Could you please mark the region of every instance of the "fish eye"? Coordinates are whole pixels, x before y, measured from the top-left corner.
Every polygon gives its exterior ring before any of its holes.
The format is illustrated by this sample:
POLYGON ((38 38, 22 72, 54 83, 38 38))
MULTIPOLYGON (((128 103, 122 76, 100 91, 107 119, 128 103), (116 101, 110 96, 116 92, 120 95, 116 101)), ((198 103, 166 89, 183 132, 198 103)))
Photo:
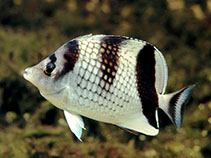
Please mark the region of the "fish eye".
POLYGON ((49 63, 46 65, 46 69, 44 70, 44 74, 48 76, 51 76, 51 72, 55 69, 56 65, 53 63, 49 63))

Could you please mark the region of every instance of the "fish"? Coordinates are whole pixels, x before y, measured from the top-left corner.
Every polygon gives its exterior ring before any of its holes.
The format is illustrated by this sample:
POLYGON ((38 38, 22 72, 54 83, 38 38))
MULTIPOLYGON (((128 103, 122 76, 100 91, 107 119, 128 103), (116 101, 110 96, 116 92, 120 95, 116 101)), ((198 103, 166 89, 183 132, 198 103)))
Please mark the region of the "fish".
POLYGON ((81 141, 82 133, 85 128, 83 117, 110 124, 117 126, 133 134, 143 134, 151 136, 156 136, 159 132, 159 121, 158 110, 162 109, 176 127, 180 128, 183 120, 184 107, 190 97, 191 92, 195 85, 190 85, 172 93, 164 94, 166 89, 168 77, 168 70, 166 61, 163 55, 156 47, 145 41, 130 37, 115 35, 105 35, 101 34, 97 35, 87 34, 89 35, 80 36, 65 43, 49 56, 36 65, 25 69, 23 77, 37 87, 41 95, 52 104, 63 111, 69 127, 76 137, 81 141))

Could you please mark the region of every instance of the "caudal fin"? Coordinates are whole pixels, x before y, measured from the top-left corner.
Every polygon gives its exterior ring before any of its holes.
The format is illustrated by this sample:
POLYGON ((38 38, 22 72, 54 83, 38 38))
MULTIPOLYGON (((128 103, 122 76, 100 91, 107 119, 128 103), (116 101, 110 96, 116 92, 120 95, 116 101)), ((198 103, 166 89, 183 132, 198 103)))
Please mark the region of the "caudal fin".
POLYGON ((184 106, 187 102, 190 96, 191 91, 195 86, 196 85, 193 85, 185 87, 180 90, 170 94, 160 95, 159 98, 159 107, 168 115, 171 120, 177 127, 181 127, 183 116, 184 106))

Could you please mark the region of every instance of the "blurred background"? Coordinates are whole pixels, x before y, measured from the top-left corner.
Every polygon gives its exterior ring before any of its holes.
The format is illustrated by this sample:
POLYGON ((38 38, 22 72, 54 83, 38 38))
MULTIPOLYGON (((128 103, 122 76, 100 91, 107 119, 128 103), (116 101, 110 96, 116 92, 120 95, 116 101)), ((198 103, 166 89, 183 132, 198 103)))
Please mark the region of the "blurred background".
POLYGON ((0 0, 0 158, 14 158, 18 157, 29 158, 79 158, 83 157, 98 158, 166 158, 211 158, 211 152, 211 0, 89 0, 0 0), (185 109, 183 125, 182 129, 176 129, 162 112, 159 112, 161 128, 158 137, 138 136, 130 134, 114 126, 94 121, 89 119, 85 119, 86 129, 82 137, 83 143, 79 142, 70 131, 64 118, 62 111, 54 107, 41 96, 36 88, 22 78, 22 73, 25 68, 37 63, 52 53, 64 43, 78 36, 90 33, 97 34, 109 34, 129 36, 147 41, 156 46, 165 56, 169 70, 169 77, 167 89, 167 93, 172 92, 191 84, 196 84, 189 102, 185 109))

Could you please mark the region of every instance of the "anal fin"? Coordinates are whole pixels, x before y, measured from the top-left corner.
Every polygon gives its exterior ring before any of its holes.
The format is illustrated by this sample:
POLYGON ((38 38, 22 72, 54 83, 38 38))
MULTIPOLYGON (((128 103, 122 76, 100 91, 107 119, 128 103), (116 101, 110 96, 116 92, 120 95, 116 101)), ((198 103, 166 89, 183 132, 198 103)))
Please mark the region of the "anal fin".
MULTIPOLYGON (((143 134, 151 136, 154 136, 158 134, 159 130, 159 129, 156 128, 149 123, 147 118, 144 116, 142 112, 137 113, 131 116, 130 116, 126 119, 122 120, 122 123, 116 125, 119 126, 121 128, 122 128, 126 131, 136 135, 143 134)), ((154 116, 154 117, 158 118, 155 116, 154 116)))
POLYGON ((80 141, 82 141, 81 138, 82 133, 82 129, 86 129, 84 127, 84 123, 81 116, 76 114, 70 113, 64 110, 64 114, 67 121, 68 125, 70 129, 80 141))
POLYGON ((126 131, 127 132, 131 133, 135 135, 139 135, 140 133, 136 131, 128 129, 124 127, 118 126, 120 128, 126 131))

